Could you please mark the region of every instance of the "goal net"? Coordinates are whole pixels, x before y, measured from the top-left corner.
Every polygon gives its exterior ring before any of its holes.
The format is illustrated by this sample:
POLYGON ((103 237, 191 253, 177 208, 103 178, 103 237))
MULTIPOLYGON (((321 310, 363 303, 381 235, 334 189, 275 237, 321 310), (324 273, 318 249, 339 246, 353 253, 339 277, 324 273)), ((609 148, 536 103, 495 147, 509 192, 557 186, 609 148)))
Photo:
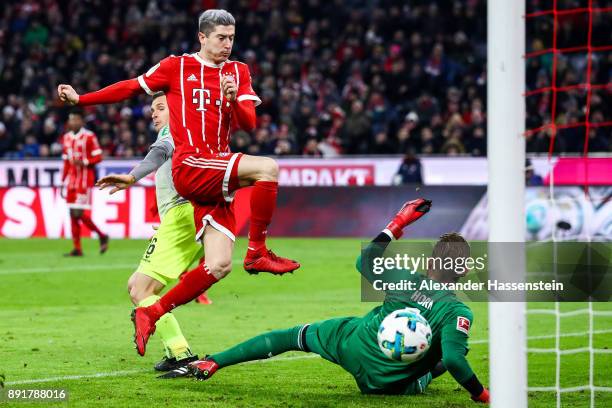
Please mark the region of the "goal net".
MULTIPOLYGON (((528 224, 528 240, 551 244, 553 253, 552 276, 558 277, 558 253, 566 242, 611 242, 612 222, 608 221, 612 187, 601 185, 598 165, 609 157, 612 126, 612 31, 612 2, 604 0, 526 0, 525 4, 500 0, 488 0, 489 45, 488 90, 489 116, 489 202, 490 242, 522 242, 525 238, 525 219, 528 224), (543 154, 546 158, 545 178, 536 198, 528 196, 534 192, 524 190, 526 165, 525 150, 543 154), (516 222, 522 227, 522 233, 514 231, 516 222), (521 129, 512 125, 511 121, 520 122, 521 129), (515 163, 506 168, 500 161, 515 163), (521 206, 517 205, 516 194, 520 194, 521 206), (521 203, 526 196, 527 208, 521 203), (523 140, 516 139, 519 132, 523 140)), ((509 318, 490 327, 490 357, 492 404, 493 408, 534 406, 559 407, 612 407, 612 351, 609 347, 612 336, 612 307, 610 303, 590 300, 583 302, 567 302, 490 304, 490 324, 502 314, 509 318)))

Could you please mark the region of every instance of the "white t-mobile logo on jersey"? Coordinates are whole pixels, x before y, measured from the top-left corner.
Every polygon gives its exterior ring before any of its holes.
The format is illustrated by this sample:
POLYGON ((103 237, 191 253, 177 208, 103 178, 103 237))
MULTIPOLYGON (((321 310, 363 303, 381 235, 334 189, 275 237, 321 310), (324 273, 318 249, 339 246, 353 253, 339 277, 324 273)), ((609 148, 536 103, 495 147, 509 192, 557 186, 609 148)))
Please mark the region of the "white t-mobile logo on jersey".
MULTIPOLYGON (((206 111, 205 105, 211 103, 210 96, 210 90, 206 89, 198 88, 194 88, 192 94, 193 98, 192 102, 197 105, 196 111, 206 111)), ((218 99, 214 101, 216 106, 220 106, 222 101, 218 99)))

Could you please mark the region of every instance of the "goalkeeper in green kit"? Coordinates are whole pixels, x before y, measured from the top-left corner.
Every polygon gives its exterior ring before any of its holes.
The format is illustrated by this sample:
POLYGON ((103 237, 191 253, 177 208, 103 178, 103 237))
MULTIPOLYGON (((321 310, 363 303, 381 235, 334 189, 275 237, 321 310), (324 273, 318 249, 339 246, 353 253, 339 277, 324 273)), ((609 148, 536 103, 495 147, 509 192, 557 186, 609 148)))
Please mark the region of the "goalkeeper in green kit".
MULTIPOLYGON (((469 330, 473 320, 470 308, 458 300, 453 292, 445 290, 432 291, 422 290, 417 291, 387 291, 384 303, 362 317, 348 317, 332 319, 262 334, 226 350, 167 373, 162 378, 193 376, 201 380, 208 379, 221 368, 248 361, 268 358, 289 351, 300 351, 316 353, 325 359, 341 366, 354 377, 363 394, 398 394, 411 395, 423 393, 431 380, 447 371, 468 391, 474 401, 489 403, 489 392, 480 382, 466 360, 469 330), (408 307, 417 308, 430 325, 432 333, 431 346, 421 359, 411 363, 392 360, 385 356, 378 345, 377 334, 382 320, 393 311, 408 307)), ((420 218, 430 210, 431 202, 424 199, 418 199, 406 203, 387 226, 369 245, 362 254, 367 259, 381 256, 391 240, 400 238, 403 228, 420 218)), ((464 258, 470 255, 469 245, 458 233, 444 234, 434 247, 432 257, 437 258, 464 258)), ((464 275, 448 269, 436 269, 429 266, 427 276, 396 270, 391 272, 401 273, 417 283, 426 280, 441 282, 455 282, 464 275)), ((361 256, 357 259, 357 268, 370 283, 378 276, 363 268, 361 256)))

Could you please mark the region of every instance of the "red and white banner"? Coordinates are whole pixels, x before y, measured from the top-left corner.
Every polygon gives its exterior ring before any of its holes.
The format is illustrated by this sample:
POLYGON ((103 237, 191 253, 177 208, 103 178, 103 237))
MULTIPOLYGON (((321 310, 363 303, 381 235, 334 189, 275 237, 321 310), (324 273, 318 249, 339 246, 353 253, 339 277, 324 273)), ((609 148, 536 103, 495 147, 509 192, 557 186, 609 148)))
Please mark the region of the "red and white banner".
MULTIPOLYGON (((20 187, 0 188, 0 237, 15 238, 43 237, 50 238, 71 238, 69 210, 59 188, 45 187, 40 188, 20 187)), ((90 211, 93 221, 103 232, 108 234, 113 238, 150 238, 154 232, 153 227, 159 225, 160 221, 155 205, 155 188, 137 186, 111 195, 106 191, 92 189, 92 206, 90 211)), ((237 231, 246 230, 250 211, 250 187, 237 192, 234 203, 237 231)), ((91 232, 82 224, 83 237, 91 236, 91 232)))
MULTIPOLYGON (((277 158, 280 167, 279 182, 281 186, 383 186, 393 185, 402 160, 400 156, 358 158, 346 157, 332 159, 310 158, 277 158)), ((561 158, 533 157, 531 161, 534 172, 542 177, 545 185, 552 183, 556 185, 612 185, 612 157, 591 157, 587 159, 565 157, 561 158)), ((486 157, 421 157, 423 185, 440 186, 460 185, 483 186, 488 182, 488 166, 486 157)), ((60 185, 62 162, 58 160, 0 161, 0 187, 17 186, 42 187, 56 187, 60 185)), ((113 173, 127 173, 137 164, 139 160, 106 160, 97 166, 98 177, 113 173)), ((153 178, 149 177, 141 181, 140 185, 153 186, 153 178)))
MULTIPOLYGON (((11 238, 41 237, 54 238, 71 237, 69 212, 65 200, 61 197, 59 188, 44 188, 14 187, 12 188, 0 188, 0 236, 11 238)), ((148 209, 152 208, 155 201, 155 188, 133 188, 110 195, 105 191, 94 190, 92 201, 92 217, 94 222, 106 233, 115 238, 149 238, 153 233, 152 226, 159 224, 159 219, 151 213, 148 209)), ((89 236, 89 231, 85 231, 84 236, 89 236)))
MULTIPOLYGON (((325 187, 289 187, 280 189, 278 203, 269 232, 270 236, 329 237, 370 237, 378 233, 407 198, 414 197, 413 186, 396 186, 390 187, 364 186, 359 188, 325 187)), ((526 237, 530 240, 548 240, 556 227, 558 238, 595 239, 612 239, 612 187, 591 187, 587 194, 584 189, 576 187, 555 187, 552 201, 549 187, 528 187, 526 193, 526 237), (562 231, 556 225, 561 221, 566 225, 562 231)), ((40 237, 57 238, 70 237, 70 221, 66 204, 58 188, 0 187, 0 237, 17 238, 40 237)), ((435 202, 428 222, 416 223, 410 227, 410 238, 433 238, 449 231, 461 231, 469 240, 486 240, 488 233, 486 188, 481 186, 423 186, 419 193, 435 202)), ((105 191, 93 190, 91 217, 99 227, 114 238, 150 238, 159 220, 151 211, 155 201, 155 188, 136 186, 112 195, 105 191)), ((238 236, 247 236, 251 188, 238 190, 234 200, 237 232, 238 236)), ((84 236, 91 236, 86 230, 84 236)))
POLYGON ((291 165, 285 164, 280 168, 279 175, 279 184, 282 186, 344 186, 355 185, 359 186, 370 185, 374 185, 375 173, 375 166, 371 164, 359 165, 328 165, 330 164, 316 166, 300 164, 296 165, 291 165))

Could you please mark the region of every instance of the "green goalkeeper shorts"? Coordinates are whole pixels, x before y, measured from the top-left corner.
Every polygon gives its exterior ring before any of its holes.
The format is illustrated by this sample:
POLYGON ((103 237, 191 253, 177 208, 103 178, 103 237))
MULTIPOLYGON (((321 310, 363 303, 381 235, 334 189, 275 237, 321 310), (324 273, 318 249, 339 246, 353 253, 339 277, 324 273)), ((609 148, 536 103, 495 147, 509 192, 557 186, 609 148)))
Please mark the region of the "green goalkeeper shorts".
POLYGON ((195 240, 194 209, 190 203, 184 203, 169 209, 163 218, 156 233, 151 239, 136 272, 149 276, 165 285, 179 277, 195 261, 203 255, 202 244, 195 240))
MULTIPOLYGON (((376 360, 364 361, 359 357, 362 353, 356 348, 361 347, 368 351, 369 348, 354 341, 353 331, 363 320, 359 317, 345 317, 316 322, 306 327, 304 338, 305 346, 304 351, 314 352, 329 361, 339 365, 353 376, 361 392, 365 394, 378 394, 413 395, 423 393, 433 378, 429 372, 417 380, 407 383, 401 380, 407 375, 398 374, 394 371, 385 372, 373 366, 376 360)), ((378 349, 377 343, 374 348, 378 349)))
POLYGON ((346 349, 347 345, 346 339, 355 326, 362 319, 355 317, 343 317, 316 322, 309 325, 306 330, 305 339, 306 346, 308 350, 317 354, 329 361, 341 366, 355 377, 359 376, 361 368, 359 362, 351 358, 350 351, 346 349))

